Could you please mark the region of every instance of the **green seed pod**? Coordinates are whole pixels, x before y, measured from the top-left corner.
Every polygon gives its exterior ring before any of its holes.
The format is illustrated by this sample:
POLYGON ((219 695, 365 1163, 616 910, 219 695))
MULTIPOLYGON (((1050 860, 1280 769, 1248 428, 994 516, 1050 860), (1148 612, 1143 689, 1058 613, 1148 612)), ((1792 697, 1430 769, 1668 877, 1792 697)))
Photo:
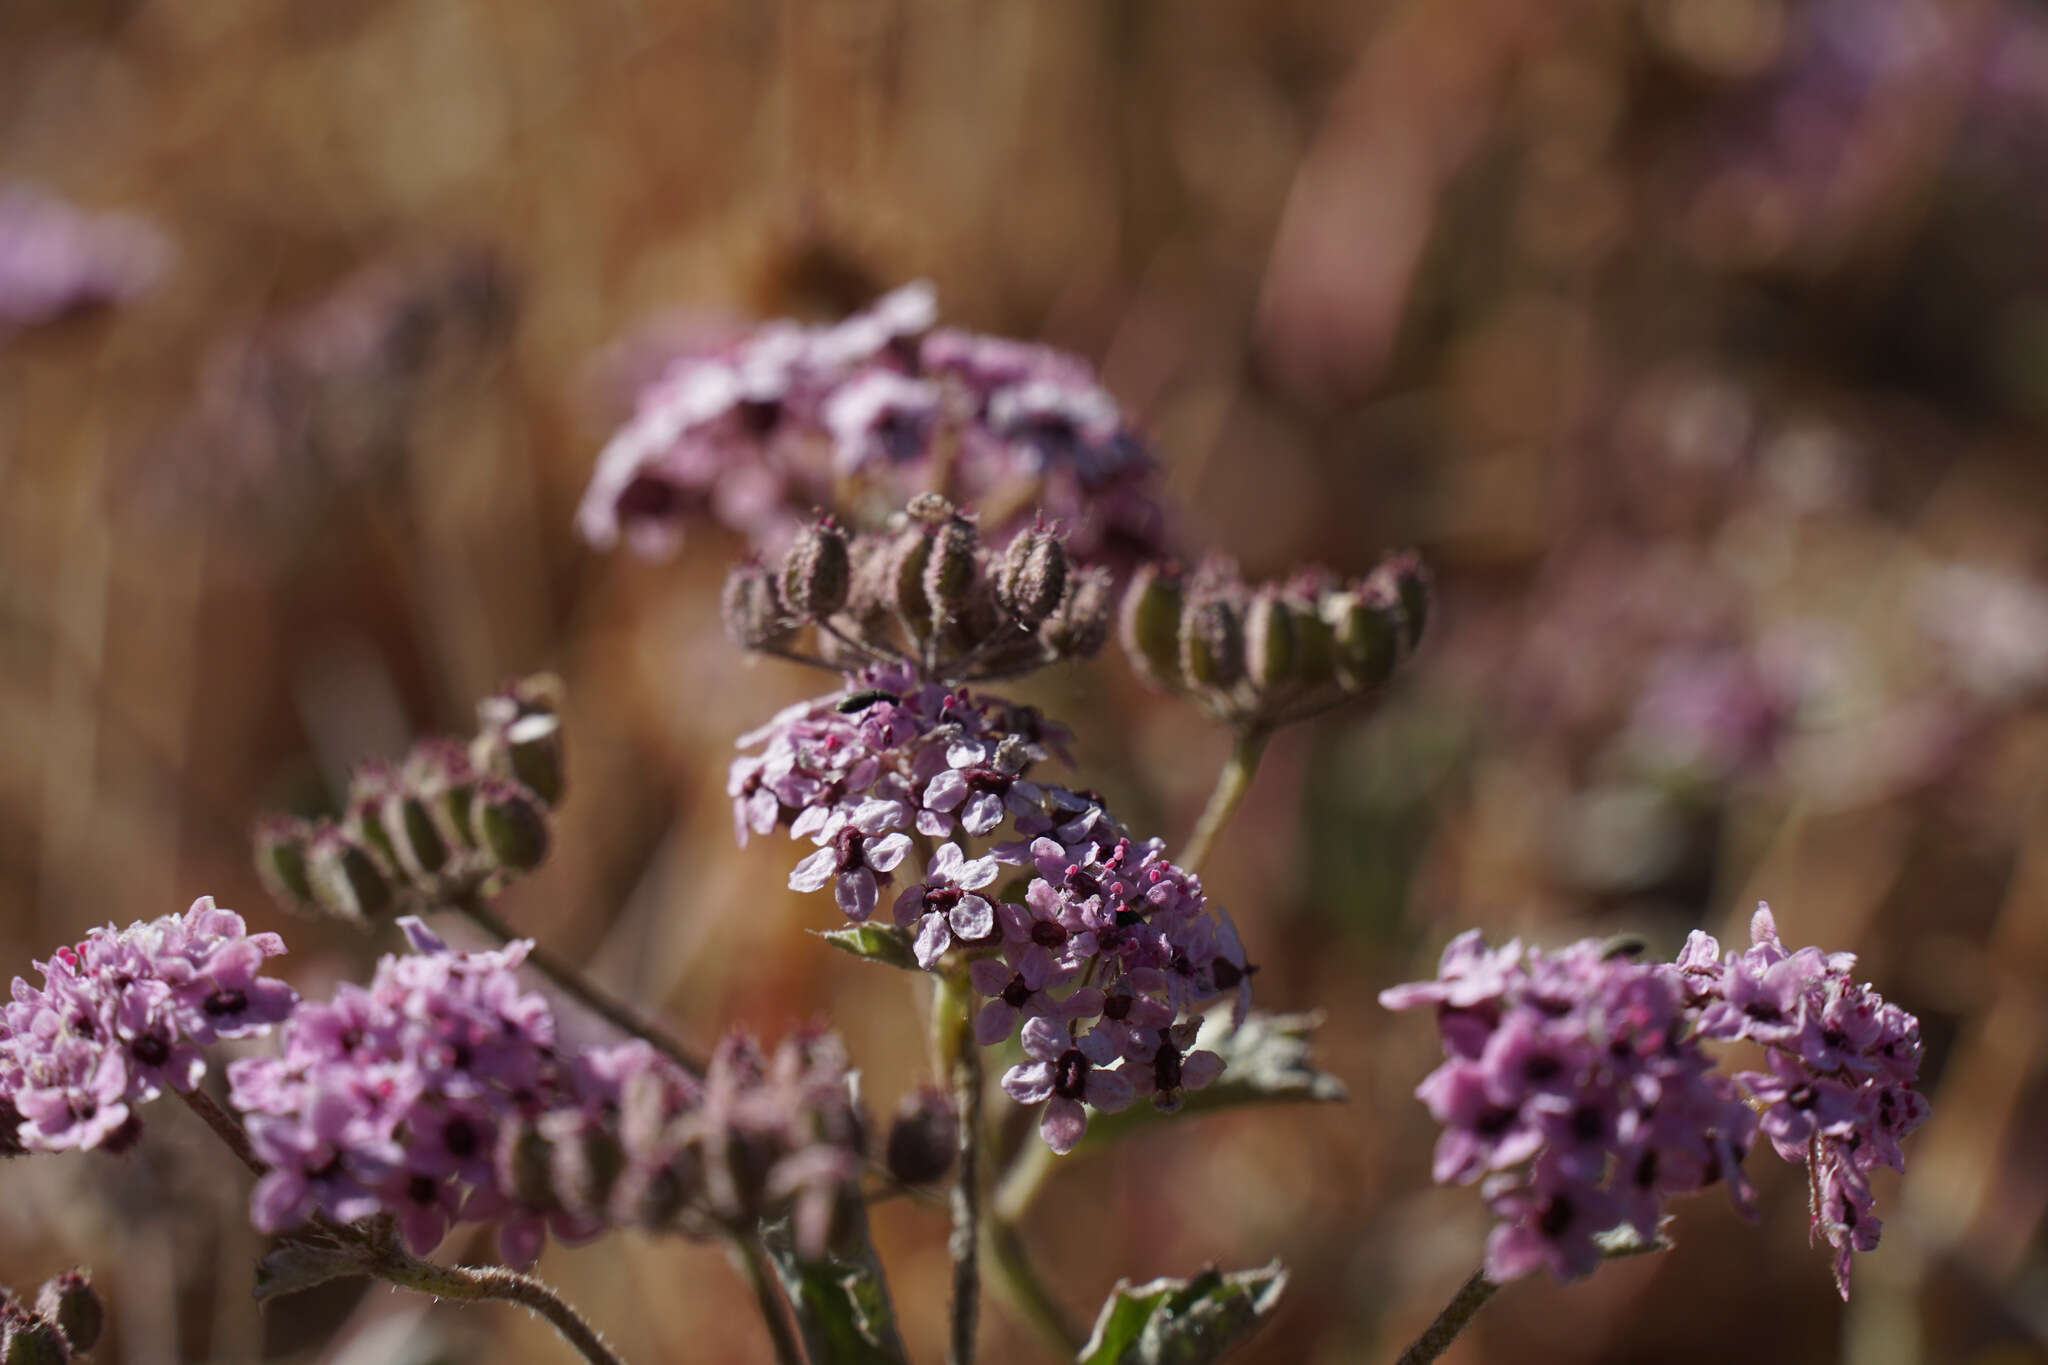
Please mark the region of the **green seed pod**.
POLYGON ((923 638, 931 633, 933 622, 932 612, 924 590, 924 581, 933 548, 933 534, 928 526, 916 525, 899 532, 893 544, 887 551, 891 606, 913 636, 923 638))
POLYGON ((542 1116, 538 1128, 550 1147, 549 1178, 555 1201, 566 1210, 583 1216, 601 1214, 606 1208, 626 1161, 619 1138, 580 1112, 562 1111, 542 1116))
POLYGON ((32 1315, 12 1306, 0 1318, 0 1365, 68 1365, 72 1354, 66 1339, 56 1324, 44 1318, 32 1315))
POLYGON ((418 742, 408 755, 401 773, 401 786, 424 805, 439 836, 450 851, 474 848, 471 811, 478 774, 466 747, 453 739, 436 738, 418 742))
POLYGON ((1257 593, 1247 608, 1244 621, 1245 649, 1245 670, 1255 687, 1263 691, 1272 691, 1295 680, 1298 662, 1293 613, 1287 602, 1271 589, 1257 593))
POLYGON ((534 1208, 551 1209, 558 1207, 551 1179, 552 1145, 531 1120, 521 1120, 500 1127, 493 1158, 498 1180, 522 1202, 534 1208))
POLYGON ((396 899, 391 882, 367 848, 347 831, 323 821, 308 847, 307 862, 310 883, 316 902, 331 916, 361 923, 393 907, 396 899))
POLYGON ((1154 561, 1138 567, 1125 592, 1120 617, 1120 640, 1138 676, 1157 687, 1173 690, 1185 685, 1180 662, 1180 632, 1183 609, 1183 584, 1179 566, 1154 561))
POLYGON ((533 793, 517 782, 487 778, 479 783, 472 811, 472 823, 478 846, 502 869, 523 872, 538 866, 547 855, 550 839, 548 816, 533 793))
POLYGON ((253 837, 256 871, 267 891, 284 907, 301 913, 314 914, 321 910, 310 879, 307 854, 315 831, 307 822, 289 816, 267 816, 258 822, 253 837))
POLYGON ((1419 647, 1429 616, 1433 586, 1427 568, 1413 552, 1402 552, 1388 557, 1374 570, 1370 582, 1389 584, 1401 609, 1404 656, 1419 647))
POLYGON ((40 1288, 37 1303, 37 1315, 55 1324, 73 1352, 89 1352, 99 1340, 104 1324, 104 1308, 85 1270, 71 1270, 50 1278, 40 1288))
POLYGON ((792 614, 804 620, 823 619, 839 611, 847 602, 851 573, 847 536, 827 517, 800 530, 785 555, 780 580, 782 600, 792 614))
POLYGON ((1285 599, 1292 631, 1295 657, 1294 674, 1296 681, 1305 688, 1328 687, 1335 682, 1334 638, 1331 624, 1321 613, 1319 601, 1295 597, 1285 599))
POLYGON ((1377 688, 1389 678, 1398 660, 1400 645, 1400 605, 1390 586, 1366 582, 1353 591, 1336 593, 1325 599, 1322 615, 1332 628, 1336 679, 1345 690, 1357 694, 1377 688))
POLYGON ((1220 595, 1192 601, 1183 609, 1180 633, 1180 671, 1192 686, 1220 689, 1229 688, 1243 677, 1245 660, 1243 624, 1237 604, 1220 595))
POLYGON ((550 808, 559 803, 567 789, 561 717, 562 683, 550 673, 523 678, 478 703, 479 732, 472 745, 472 759, 480 772, 517 780, 550 808))

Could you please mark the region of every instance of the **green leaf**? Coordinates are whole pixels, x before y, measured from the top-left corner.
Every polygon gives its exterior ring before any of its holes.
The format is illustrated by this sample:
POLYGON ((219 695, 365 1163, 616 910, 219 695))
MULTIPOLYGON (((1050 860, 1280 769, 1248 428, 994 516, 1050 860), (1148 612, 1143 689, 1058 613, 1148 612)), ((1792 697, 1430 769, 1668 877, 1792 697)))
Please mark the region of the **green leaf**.
POLYGON ((902 929, 868 923, 854 925, 838 930, 813 932, 829 944, 856 957, 907 970, 920 970, 912 952, 910 935, 902 929))
POLYGON ((883 1269, 869 1236, 865 1208, 853 1201, 839 1244, 821 1261, 805 1261, 797 1256, 787 1220, 762 1226, 762 1242, 787 1297, 808 1357, 813 1361, 843 1365, 906 1365, 907 1359, 897 1328, 883 1269))
POLYGON ((278 1296, 304 1290, 335 1279, 369 1274, 360 1252, 351 1248, 332 1247, 288 1240, 265 1254, 255 1266, 253 1296, 259 1303, 278 1296))
POLYGON ((1185 1092, 1183 1107, 1173 1115, 1164 1115, 1148 1104, 1136 1104, 1115 1115, 1093 1115, 1082 1146, 1091 1147, 1118 1140, 1159 1119, 1253 1105, 1298 1102, 1341 1102, 1349 1097, 1343 1082, 1313 1065, 1309 1035, 1323 1022, 1318 1013, 1280 1014, 1250 1013, 1242 1025, 1232 1030, 1226 1010, 1207 1017, 1193 1047, 1217 1052, 1227 1065, 1215 1082, 1201 1090, 1185 1092))
POLYGON ((1104 1305, 1091 1336, 1077 1358, 1080 1365, 1210 1365, 1244 1342, 1271 1315, 1285 1287, 1288 1274, 1277 1261, 1258 1269, 1224 1274, 1211 1267, 1189 1280, 1163 1278, 1136 1287, 1120 1280, 1104 1305))

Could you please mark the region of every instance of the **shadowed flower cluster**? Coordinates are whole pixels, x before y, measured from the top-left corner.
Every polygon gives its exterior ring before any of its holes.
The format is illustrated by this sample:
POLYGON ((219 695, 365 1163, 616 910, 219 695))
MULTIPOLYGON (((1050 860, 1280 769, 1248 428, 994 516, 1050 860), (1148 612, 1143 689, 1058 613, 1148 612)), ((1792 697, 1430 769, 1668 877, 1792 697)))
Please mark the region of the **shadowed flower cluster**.
POLYGON ((133 1108, 168 1090, 191 1091, 207 1069, 199 1048, 218 1039, 255 1035, 290 1016, 299 998, 289 986, 259 974, 264 960, 286 950, 276 933, 248 934, 242 917, 202 897, 185 912, 118 930, 108 925, 37 964, 45 979, 41 989, 15 977, 11 1000, 0 1012, 0 1153, 94 1148, 124 1149, 141 1130, 133 1108))
POLYGON ((1048 347, 939 327, 931 287, 913 283, 835 325, 814 327, 779 320, 683 353, 638 394, 634 414, 603 449, 577 519, 584 537, 604 549, 624 540, 646 553, 671 549, 691 522, 715 521, 734 528, 763 549, 778 550, 815 507, 831 507, 857 523, 922 491, 936 491, 992 510, 992 524, 1011 525, 1037 508, 1067 524, 1082 559, 1126 558, 1158 549, 1162 517, 1148 490, 1154 463, 1129 422, 1083 359, 1048 347))
POLYGON ((531 944, 521 940, 491 952, 453 952, 414 917, 399 920, 415 952, 385 957, 367 988, 345 983, 328 1004, 304 1004, 284 1031, 281 1056, 240 1060, 231 1066, 232 1102, 247 1115, 251 1144, 270 1169, 252 1195, 251 1219, 263 1231, 284 1231, 320 1213, 347 1223, 389 1214, 412 1252, 426 1255, 456 1221, 496 1221, 502 1254, 516 1265, 536 1259, 548 1233, 572 1241, 621 1223, 698 1231, 780 1211, 796 1213, 800 1231, 822 1239, 842 1189, 859 1172, 864 1130, 850 1098, 837 1046, 815 1038, 791 1044, 768 1066, 745 1040, 729 1040, 701 1082, 639 1040, 565 1053, 558 1048, 551 1007, 517 977, 531 944))
POLYGON ((1850 1253, 1877 1245, 1869 1173, 1880 1164, 1903 1170, 1900 1142, 1926 1115, 1926 1102, 1912 1090, 1920 1049, 1917 1019, 1849 978, 1853 955, 1783 949, 1767 906, 1753 918, 1751 950, 1723 958, 1714 939, 1695 930, 1676 964, 1641 964, 1588 939, 1552 954, 1514 944, 1490 951, 1472 931, 1446 947, 1437 980, 1394 987, 1380 996, 1387 1008, 1434 1005, 1448 1059, 1416 1091, 1445 1130, 1437 1145, 1434 1175, 1439 1182, 1483 1180, 1482 1192, 1502 1221, 1488 1241, 1486 1273, 1498 1282, 1547 1264, 1561 1279, 1589 1273, 1604 1254, 1597 1236, 1626 1226, 1641 1243, 1655 1239, 1663 1195, 1693 1192, 1726 1178, 1738 1208, 1749 1214, 1753 1196, 1740 1168, 1759 1127, 1783 1158, 1810 1166, 1813 1230, 1834 1246, 1837 1287, 1847 1297, 1850 1253), (1769 1071, 1715 1074, 1701 1044, 1742 1039, 1765 1045, 1769 1071))
POLYGON ((1767 1071, 1739 1073, 1738 1080, 1761 1112, 1761 1129, 1781 1159, 1808 1167, 1812 1193, 1810 1231, 1834 1247, 1836 1287, 1847 1298, 1852 1251, 1871 1251, 1880 1238, 1869 1175, 1880 1165, 1904 1171, 1901 1141, 1928 1116, 1927 1100, 1913 1089, 1922 1052, 1917 1018, 1851 978, 1855 956, 1807 947, 1789 953, 1780 942, 1771 910, 1761 905, 1751 923, 1752 948, 1723 957, 1714 938, 1695 930, 1679 959, 1679 972, 1699 1016, 1699 1033, 1714 1040, 1748 1040, 1765 1046, 1767 1071))

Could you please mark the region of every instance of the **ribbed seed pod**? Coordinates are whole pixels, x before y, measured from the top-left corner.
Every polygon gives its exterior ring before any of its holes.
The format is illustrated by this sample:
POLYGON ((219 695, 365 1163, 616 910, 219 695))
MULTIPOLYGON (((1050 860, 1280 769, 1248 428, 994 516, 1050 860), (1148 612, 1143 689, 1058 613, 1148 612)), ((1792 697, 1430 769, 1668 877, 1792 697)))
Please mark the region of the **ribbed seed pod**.
POLYGON ((1120 615, 1120 640, 1136 672, 1154 686, 1171 689, 1185 685, 1181 670, 1180 635, 1183 606, 1183 581, 1178 566, 1153 562, 1138 566, 1126 590, 1120 615))

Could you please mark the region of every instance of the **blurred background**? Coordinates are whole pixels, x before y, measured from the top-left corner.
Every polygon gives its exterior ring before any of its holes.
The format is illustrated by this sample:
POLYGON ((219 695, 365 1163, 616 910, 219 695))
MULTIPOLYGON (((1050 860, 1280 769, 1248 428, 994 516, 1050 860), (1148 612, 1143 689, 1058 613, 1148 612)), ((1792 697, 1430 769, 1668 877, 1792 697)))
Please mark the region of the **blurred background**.
MULTIPOLYGON (((387 943, 284 917, 255 885, 246 831, 261 810, 331 808, 348 765, 469 724, 472 700, 510 675, 549 667, 568 680, 572 785, 552 862, 505 901, 508 918, 701 1041, 738 1022, 772 1035, 822 1015, 844 1031, 878 1112, 921 1077, 920 1005, 902 981, 809 941, 830 907, 783 891, 787 846, 734 847, 723 787, 733 738, 821 680, 725 645, 715 590, 739 540, 708 530, 664 563, 590 552, 571 531, 576 500, 662 329, 679 317, 834 316, 909 278, 933 279, 948 321, 1079 350, 1155 439, 1181 538, 1269 575, 1306 559, 1361 572, 1389 545, 1421 549, 1441 598, 1422 657, 1387 697, 1282 734, 1205 882, 1245 927, 1265 1008, 1326 1010, 1319 1059, 1351 1087, 1350 1104, 1189 1120, 1061 1168, 1026 1230, 1055 1293, 1085 1319, 1115 1280, 1285 1259, 1295 1278, 1249 1361, 1390 1361, 1476 1263, 1488 1218, 1473 1191, 1428 1185, 1432 1122, 1410 1091, 1438 1057, 1428 1024, 1376 1006, 1464 926, 1548 943, 1631 930, 1667 956, 1694 925, 1734 938, 1764 896, 1790 941, 1858 951, 1864 974, 1923 1019, 1933 1115, 1879 1201, 1888 1226, 1845 1309, 1806 1238, 1804 1177, 1760 1151, 1761 1228, 1712 1195, 1679 1204, 1676 1251, 1502 1292, 1449 1360, 1480 1362, 2048 1361, 2048 249, 2048 8, 2028 0, 1063 0, 1026 4, 454 0, 8 0, 0 27, 0 977, 96 923, 160 916, 206 892, 289 937, 301 990, 362 976, 387 943)), ((561 1360, 552 1335, 507 1307, 453 1308, 354 1284, 252 1306, 245 1182, 183 1111, 158 1109, 139 1150, 0 1168, 0 1280, 22 1288, 75 1261, 97 1269, 120 1362, 561 1360)), ((763 1361, 767 1343, 716 1247, 621 1237, 548 1254, 540 1268, 635 1361, 763 1361)), ((1228 743, 1183 703, 1143 692, 1115 652, 1026 689, 1079 730, 1081 771, 1141 830, 1183 840, 1228 743)), ((897 1200, 877 1211, 914 1355, 939 1358, 945 1286, 943 1209, 897 1200)), ((1040 1359, 1020 1320, 990 1307, 989 1360, 1040 1359)))

